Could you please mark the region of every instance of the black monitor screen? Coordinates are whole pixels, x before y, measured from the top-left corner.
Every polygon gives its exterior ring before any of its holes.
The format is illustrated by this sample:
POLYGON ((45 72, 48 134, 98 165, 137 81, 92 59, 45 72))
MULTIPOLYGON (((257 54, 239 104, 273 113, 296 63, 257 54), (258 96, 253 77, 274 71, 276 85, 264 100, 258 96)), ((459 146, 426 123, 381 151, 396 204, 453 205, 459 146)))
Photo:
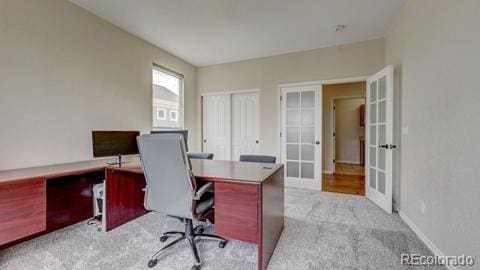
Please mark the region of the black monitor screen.
POLYGON ((102 157, 120 155, 129 155, 138 154, 138 148, 137 144, 136 137, 140 135, 140 131, 92 131, 93 155, 95 157, 102 157))
POLYGON ((186 149, 188 152, 188 143, 187 145, 188 137, 188 130, 154 130, 156 131, 151 131, 151 134, 164 133, 168 133, 181 134, 183 137, 186 149))

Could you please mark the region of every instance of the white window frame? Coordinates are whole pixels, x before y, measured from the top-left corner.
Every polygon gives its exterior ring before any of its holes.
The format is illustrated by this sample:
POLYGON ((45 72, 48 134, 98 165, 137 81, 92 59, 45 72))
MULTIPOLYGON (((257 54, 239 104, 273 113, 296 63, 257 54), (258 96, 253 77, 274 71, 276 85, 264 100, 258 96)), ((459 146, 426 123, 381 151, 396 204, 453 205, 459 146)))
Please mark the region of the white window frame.
POLYGON ((170 121, 178 121, 178 111, 176 110, 170 110, 169 113, 170 121), (172 117, 172 112, 173 114, 175 117, 172 117))
POLYGON ((166 116, 167 114, 166 109, 162 108, 156 108, 156 116, 157 120, 166 120, 166 116), (159 112, 162 111, 163 111, 163 117, 159 117, 159 112))
MULTIPOLYGON (((178 73, 167 68, 161 66, 157 64, 153 63, 152 68, 152 70, 155 69, 159 71, 170 75, 176 77, 180 80, 179 87, 179 101, 178 103, 179 107, 177 111, 177 120, 175 121, 179 121, 179 127, 157 126, 153 126, 154 125, 154 121, 152 121, 152 128, 154 130, 169 129, 184 129, 184 114, 185 116, 184 109, 184 78, 183 74, 178 73)), ((151 79, 152 87, 152 101, 153 99, 153 78, 151 79)), ((153 101, 152 103, 152 109, 153 107, 153 101)))

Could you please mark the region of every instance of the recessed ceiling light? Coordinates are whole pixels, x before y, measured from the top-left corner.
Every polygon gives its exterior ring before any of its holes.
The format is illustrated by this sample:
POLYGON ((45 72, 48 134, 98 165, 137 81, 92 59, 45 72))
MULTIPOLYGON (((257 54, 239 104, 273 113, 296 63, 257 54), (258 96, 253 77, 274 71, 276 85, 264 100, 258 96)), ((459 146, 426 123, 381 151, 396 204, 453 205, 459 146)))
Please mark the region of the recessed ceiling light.
POLYGON ((336 32, 340 32, 344 30, 347 26, 348 25, 336 25, 335 30, 336 32))

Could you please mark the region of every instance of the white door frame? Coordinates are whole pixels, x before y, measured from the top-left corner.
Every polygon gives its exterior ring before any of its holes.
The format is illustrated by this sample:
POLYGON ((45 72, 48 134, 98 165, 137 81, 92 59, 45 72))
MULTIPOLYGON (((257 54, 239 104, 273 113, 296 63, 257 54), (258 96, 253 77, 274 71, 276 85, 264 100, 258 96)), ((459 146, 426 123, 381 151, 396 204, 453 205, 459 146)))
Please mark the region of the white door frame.
MULTIPOLYGON (((224 95, 229 95, 231 100, 232 95, 234 94, 253 93, 257 93, 258 97, 257 109, 258 115, 257 127, 259 140, 258 149, 260 149, 262 141, 261 139, 260 120, 261 119, 260 114, 260 88, 253 88, 251 89, 229 90, 222 91, 218 91, 203 93, 200 94, 201 116, 201 128, 200 126, 201 134, 201 150, 204 151, 203 146, 204 135, 203 132, 203 97, 207 96, 224 95)), ((229 144, 230 151, 230 155, 233 155, 231 150, 232 146, 231 139, 231 130, 232 126, 231 123, 232 119, 232 115, 230 112, 230 146, 229 144)))
MULTIPOLYGON (((366 87, 365 90, 365 95, 363 96, 359 95, 345 96, 337 96, 331 97, 331 103, 330 101, 331 107, 330 105, 331 123, 330 146, 331 150, 330 160, 333 170, 333 174, 335 171, 335 162, 333 161, 335 158, 335 143, 333 133, 335 133, 335 123, 336 119, 335 118, 334 101, 340 99, 353 99, 362 98, 366 100, 366 87)), ((364 156, 366 155, 364 152, 364 156)))
MULTIPOLYGON (((346 83, 350 83, 366 81, 370 76, 358 76, 356 77, 350 77, 335 79, 328 79, 324 80, 310 81, 291 83, 279 84, 277 88, 277 101, 279 101, 277 104, 277 113, 278 117, 277 128, 277 134, 278 138, 277 143, 277 157, 278 163, 283 163, 282 156, 282 139, 280 135, 282 128, 282 105, 280 101, 282 94, 282 88, 298 86, 325 85, 339 84, 346 83)), ((323 87, 322 89, 322 96, 323 94, 323 87)))

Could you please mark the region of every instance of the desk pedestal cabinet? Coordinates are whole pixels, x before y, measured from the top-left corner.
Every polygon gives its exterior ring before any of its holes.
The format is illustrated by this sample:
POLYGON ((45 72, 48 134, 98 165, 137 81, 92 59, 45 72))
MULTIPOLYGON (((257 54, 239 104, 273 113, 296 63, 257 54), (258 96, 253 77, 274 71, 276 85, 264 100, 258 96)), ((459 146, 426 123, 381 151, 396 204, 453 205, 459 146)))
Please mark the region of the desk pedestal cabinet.
POLYGON ((103 167, 84 171, 74 171, 66 173, 5 181, 0 182, 0 250, 26 240, 76 223, 93 217, 93 197, 92 188, 94 184, 103 182, 105 173, 103 167))

